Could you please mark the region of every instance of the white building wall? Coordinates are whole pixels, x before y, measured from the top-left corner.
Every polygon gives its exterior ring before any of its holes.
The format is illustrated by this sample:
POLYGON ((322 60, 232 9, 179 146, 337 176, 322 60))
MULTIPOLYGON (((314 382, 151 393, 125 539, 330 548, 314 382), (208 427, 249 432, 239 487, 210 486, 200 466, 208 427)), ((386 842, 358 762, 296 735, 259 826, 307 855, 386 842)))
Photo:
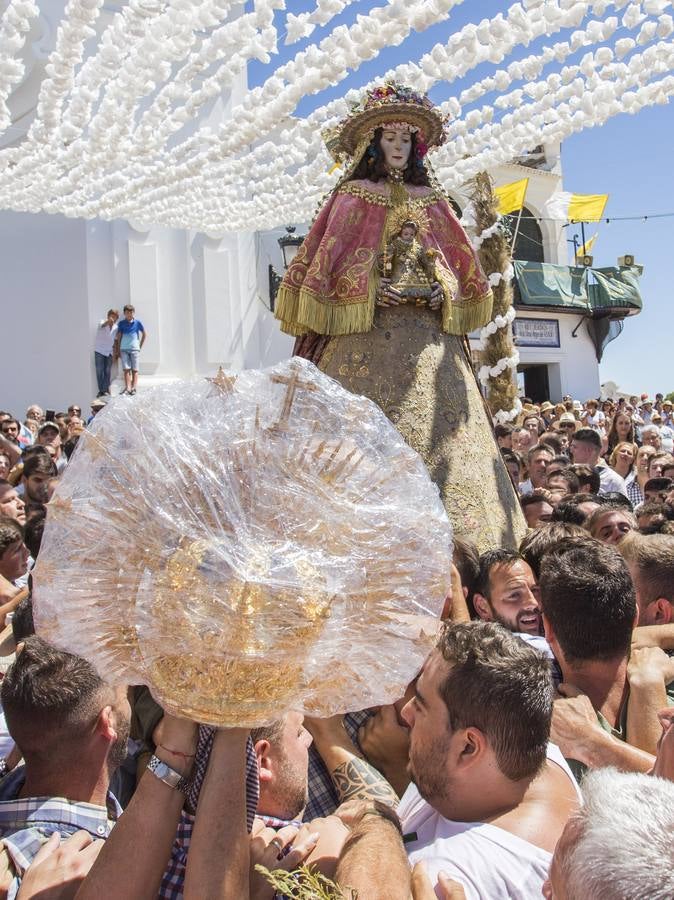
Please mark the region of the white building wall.
POLYGON ((556 315, 545 312, 536 312, 520 309, 517 314, 523 318, 542 319, 557 319, 559 326, 560 345, 559 349, 549 348, 517 347, 520 357, 520 364, 546 364, 548 368, 550 398, 552 402, 560 401, 564 394, 569 394, 575 398, 584 401, 590 397, 598 397, 600 392, 599 372, 594 345, 587 331, 586 324, 581 318, 580 314, 566 314, 556 315), (574 336, 572 331, 577 328, 574 336))
POLYGON ((44 407, 64 409, 72 403, 87 403, 91 398, 90 361, 90 327, 85 223, 60 216, 37 215, 3 212, 0 216, 0 292, 3 321, 2 350, 0 354, 0 407, 22 418, 28 405, 37 402, 44 407))

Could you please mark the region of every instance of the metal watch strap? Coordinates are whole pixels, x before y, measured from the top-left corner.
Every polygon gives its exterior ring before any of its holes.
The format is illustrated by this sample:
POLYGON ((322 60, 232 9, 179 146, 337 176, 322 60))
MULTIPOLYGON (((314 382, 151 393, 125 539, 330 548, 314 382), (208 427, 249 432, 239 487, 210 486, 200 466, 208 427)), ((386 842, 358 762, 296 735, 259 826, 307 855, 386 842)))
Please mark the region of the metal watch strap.
POLYGON ((154 776, 169 786, 185 794, 188 792, 190 781, 153 754, 148 763, 147 768, 154 776))

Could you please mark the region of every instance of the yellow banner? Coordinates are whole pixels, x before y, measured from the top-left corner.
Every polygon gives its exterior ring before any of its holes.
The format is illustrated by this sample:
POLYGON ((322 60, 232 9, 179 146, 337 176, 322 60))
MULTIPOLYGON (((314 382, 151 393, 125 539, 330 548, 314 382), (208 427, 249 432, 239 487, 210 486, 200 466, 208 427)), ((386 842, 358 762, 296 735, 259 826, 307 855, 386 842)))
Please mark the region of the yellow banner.
POLYGON ((514 182, 495 188, 494 191, 498 200, 498 212, 502 215, 506 215, 513 212, 518 211, 524 206, 524 202, 529 180, 529 178, 525 178, 518 181, 514 182))
POLYGON ((577 257, 582 257, 589 254, 598 236, 598 231, 588 240, 580 247, 577 253, 577 257))
POLYGON ((599 221, 603 216, 604 211, 609 195, 606 194, 596 195, 572 194, 569 204, 568 213, 568 220, 581 222, 599 221))

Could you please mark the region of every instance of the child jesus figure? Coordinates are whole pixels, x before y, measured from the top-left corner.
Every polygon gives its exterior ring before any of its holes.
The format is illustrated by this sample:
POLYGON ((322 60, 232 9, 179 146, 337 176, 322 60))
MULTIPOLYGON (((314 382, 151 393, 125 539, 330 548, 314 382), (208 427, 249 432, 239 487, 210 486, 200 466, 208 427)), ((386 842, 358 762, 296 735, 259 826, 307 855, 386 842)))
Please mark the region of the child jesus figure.
POLYGON ((402 225, 397 234, 387 243, 385 251, 380 257, 381 288, 378 305, 385 306, 408 303, 414 301, 417 306, 429 306, 434 309, 440 306, 443 298, 441 286, 437 277, 435 263, 436 251, 424 249, 417 239, 418 224, 408 219, 402 225))

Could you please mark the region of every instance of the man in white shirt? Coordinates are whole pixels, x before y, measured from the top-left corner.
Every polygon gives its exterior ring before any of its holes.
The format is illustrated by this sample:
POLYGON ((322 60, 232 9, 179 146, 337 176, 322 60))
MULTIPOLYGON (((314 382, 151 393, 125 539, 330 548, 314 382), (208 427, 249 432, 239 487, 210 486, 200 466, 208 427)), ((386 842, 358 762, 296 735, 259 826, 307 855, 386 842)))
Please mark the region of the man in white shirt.
POLYGON ((599 494, 617 492, 627 496, 627 491, 624 479, 608 466, 600 456, 602 445, 602 440, 598 433, 590 428, 582 428, 573 435, 570 448, 574 464, 583 464, 599 470, 600 480, 599 494))
POLYGON ((119 317, 118 310, 110 309, 107 314, 107 318, 101 321, 97 327, 94 352, 98 390, 97 398, 110 394, 110 383, 113 349, 117 332, 117 321, 119 317))
POLYGON ((554 451, 549 447, 545 445, 537 445, 529 450, 527 454, 527 462, 529 473, 529 479, 519 484, 519 492, 522 497, 531 494, 536 488, 545 488, 547 485, 547 468, 554 458, 554 451))
POLYGON ((639 405, 639 413, 644 425, 647 425, 651 423, 653 412, 653 404, 650 398, 641 396, 643 397, 639 405))
POLYGON ((659 429, 660 441, 662 450, 671 454, 674 450, 674 429, 667 425, 663 424, 663 417, 658 413, 654 411, 651 422, 651 426, 659 429))
POLYGON ((400 713, 410 728, 409 773, 413 782, 404 794, 398 810, 410 863, 425 862, 434 886, 441 870, 463 886, 468 900, 527 900, 540 897, 555 845, 568 819, 578 809, 578 789, 559 752, 548 743, 552 712, 553 692, 547 661, 525 643, 493 622, 447 624, 416 683, 414 695, 400 713))

